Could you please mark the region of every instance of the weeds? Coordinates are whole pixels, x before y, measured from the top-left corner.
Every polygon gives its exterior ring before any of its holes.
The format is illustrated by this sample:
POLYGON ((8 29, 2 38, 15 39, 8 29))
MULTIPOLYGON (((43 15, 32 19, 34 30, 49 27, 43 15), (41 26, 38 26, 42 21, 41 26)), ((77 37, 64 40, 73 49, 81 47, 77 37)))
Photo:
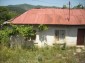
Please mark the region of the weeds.
MULTIPOLYGON (((71 48, 66 48, 65 50, 61 50, 63 49, 58 45, 54 45, 53 47, 48 47, 48 46, 44 48, 40 48, 34 47, 31 49, 17 49, 19 48, 15 49, 8 48, 6 47, 0 48, 0 63, 78 63, 78 62, 80 59, 81 58, 84 57, 82 53, 82 56, 79 55, 80 58, 78 58, 78 54, 77 56, 73 54, 77 52, 75 52, 76 48, 75 47, 71 48)), ((83 62, 83 59, 82 60, 83 62)))

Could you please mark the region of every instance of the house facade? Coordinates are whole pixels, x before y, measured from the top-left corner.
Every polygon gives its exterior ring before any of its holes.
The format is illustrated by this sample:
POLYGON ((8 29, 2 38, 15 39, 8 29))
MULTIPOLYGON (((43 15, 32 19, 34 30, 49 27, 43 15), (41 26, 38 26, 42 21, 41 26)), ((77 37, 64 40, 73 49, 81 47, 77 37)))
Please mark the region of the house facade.
POLYGON ((38 44, 37 45, 41 47, 42 46, 49 45, 51 46, 56 43, 58 44, 62 44, 66 43, 67 46, 72 46, 81 45, 85 45, 85 9, 72 9, 71 8, 70 13, 69 15, 69 10, 67 9, 60 9, 50 8, 47 8, 43 9, 32 9, 15 18, 15 19, 11 21, 11 23, 17 25, 15 24, 19 25, 24 24, 22 25, 29 24, 36 26, 35 25, 43 24, 48 26, 48 29, 44 31, 37 31, 37 28, 36 31, 36 37, 34 41, 34 43, 38 44))
POLYGON ((36 36, 36 40, 35 41, 39 46, 43 46, 47 44, 48 45, 52 45, 56 43, 57 44, 62 44, 66 43, 67 46, 72 46, 81 45, 85 45, 85 26, 50 26, 49 25, 48 30, 41 32, 37 32, 36 36))

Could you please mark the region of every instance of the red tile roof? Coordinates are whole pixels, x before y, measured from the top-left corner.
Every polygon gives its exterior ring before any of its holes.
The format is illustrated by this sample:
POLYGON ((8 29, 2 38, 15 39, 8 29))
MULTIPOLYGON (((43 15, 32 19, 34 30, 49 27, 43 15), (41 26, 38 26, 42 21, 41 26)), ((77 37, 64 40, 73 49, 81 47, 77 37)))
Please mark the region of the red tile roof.
POLYGON ((22 14, 14 19, 11 23, 14 24, 47 24, 60 25, 85 25, 85 9, 71 9, 70 12, 70 21, 69 18, 69 9, 58 9, 50 8, 46 8, 44 9, 32 9, 22 14))

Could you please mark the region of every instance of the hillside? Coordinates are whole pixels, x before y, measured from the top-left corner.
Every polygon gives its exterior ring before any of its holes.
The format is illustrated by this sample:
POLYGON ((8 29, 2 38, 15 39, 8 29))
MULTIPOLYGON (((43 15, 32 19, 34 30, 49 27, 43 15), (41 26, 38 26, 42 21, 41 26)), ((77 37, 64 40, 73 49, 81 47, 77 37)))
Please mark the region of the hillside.
POLYGON ((17 5, 9 5, 6 7, 13 7, 14 8, 15 7, 20 8, 26 10, 28 10, 35 7, 35 6, 27 4, 21 4, 17 5))
MULTIPOLYGON (((5 6, 7 8, 11 11, 16 12, 14 13, 20 14, 24 13, 24 12, 33 8, 59 8, 61 7, 53 6, 45 6, 37 5, 25 4, 19 4, 17 5, 11 5, 5 6)), ((73 7, 74 8, 78 8, 82 9, 85 8, 85 7, 79 4, 78 5, 73 7)), ((61 8, 69 8, 65 5, 61 8), (66 7, 64 7, 64 6, 65 6, 66 7)), ((4 6, 3 6, 3 7, 4 7, 4 6)))
MULTIPOLYGON (((60 8, 62 7, 52 6, 45 6, 37 5, 25 4, 20 4, 16 5, 11 5, 5 6, 8 8, 13 11, 18 12, 16 13, 22 14, 24 12, 33 8, 60 8)), ((80 9, 84 9, 85 7, 79 4, 78 5, 73 7, 73 8, 80 9)), ((62 8, 69 8, 65 5, 63 5, 62 8)))
POLYGON ((60 7, 52 6, 46 6, 36 5, 38 6, 27 4, 21 4, 17 5, 8 5, 8 7, 17 7, 22 9, 27 10, 34 8, 58 8, 60 7))
POLYGON ((7 7, 5 8, 10 9, 8 10, 14 13, 21 14, 28 10, 32 9, 33 8, 58 8, 60 7, 50 6, 52 7, 48 6, 44 6, 38 5, 37 6, 28 4, 20 4, 16 5, 12 5, 4 6, 0 6, 1 7, 7 7))

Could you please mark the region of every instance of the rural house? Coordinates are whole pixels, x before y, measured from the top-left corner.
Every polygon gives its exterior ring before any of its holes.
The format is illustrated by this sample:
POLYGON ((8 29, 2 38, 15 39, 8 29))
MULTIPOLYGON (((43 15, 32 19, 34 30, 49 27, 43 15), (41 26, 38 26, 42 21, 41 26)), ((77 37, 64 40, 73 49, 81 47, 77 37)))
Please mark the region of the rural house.
POLYGON ((39 30, 38 32, 36 28, 36 37, 34 42, 37 43, 38 46, 44 46, 45 44, 49 45, 53 45, 54 43, 61 44, 66 43, 67 46, 72 46, 81 45, 85 45, 85 9, 69 9, 71 10, 67 9, 63 9, 47 8, 42 8, 38 9, 32 9, 15 18, 15 19, 11 21, 12 24, 19 25, 24 24, 22 25, 29 24, 35 26, 40 24, 44 24, 48 26, 48 29, 45 31, 40 32, 39 30))

